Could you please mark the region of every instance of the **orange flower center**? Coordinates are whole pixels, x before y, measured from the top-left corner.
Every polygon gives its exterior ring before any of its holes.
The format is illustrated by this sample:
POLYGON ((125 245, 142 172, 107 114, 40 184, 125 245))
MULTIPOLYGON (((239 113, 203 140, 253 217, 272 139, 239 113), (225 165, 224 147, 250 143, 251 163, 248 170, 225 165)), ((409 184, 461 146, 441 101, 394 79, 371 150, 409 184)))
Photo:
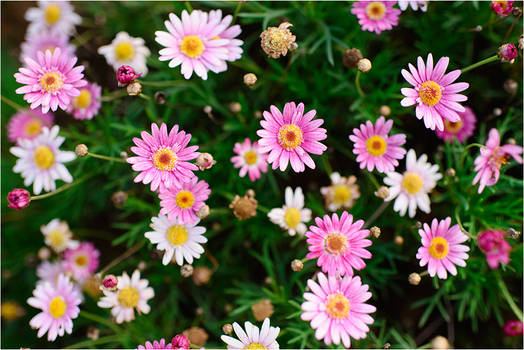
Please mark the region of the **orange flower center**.
POLYGON ((428 250, 430 254, 433 258, 438 260, 442 259, 447 256, 447 255, 449 251, 449 247, 448 243, 446 239, 442 237, 436 237, 431 240, 430 248, 429 246, 428 250))
POLYGON ((169 148, 165 147, 158 150, 153 157, 153 162, 156 168, 160 170, 165 170, 170 171, 174 169, 177 163, 177 157, 175 153, 169 148))
POLYGON ((63 80, 60 73, 58 72, 48 72, 43 75, 40 80, 41 86, 45 92, 49 93, 53 93, 58 91, 62 88, 63 84, 63 80))
POLYGON ((437 104, 440 100, 442 96, 442 90, 440 86, 435 82, 430 80, 423 83, 422 84, 419 89, 419 96, 422 102, 428 106, 433 106, 437 104))
POLYGON ((183 190, 178 192, 175 199, 178 206, 182 209, 186 209, 191 208, 195 201, 194 196, 191 192, 186 190, 183 190))
POLYGON ((244 155, 244 159, 246 163, 246 164, 251 165, 255 164, 257 161, 257 157, 258 159, 256 152, 252 150, 248 150, 244 155))
POLYGON ((328 253, 335 255, 340 255, 344 253, 348 246, 348 243, 346 238, 343 234, 336 232, 335 232, 328 235, 327 236, 324 241, 325 248, 328 253))
POLYGON ((463 122, 460 120, 456 122, 452 122, 446 119, 444 119, 444 127, 446 131, 452 133, 456 133, 461 130, 463 126, 463 122))
POLYGON ((293 124, 284 124, 280 129, 278 133, 278 141, 281 146, 285 149, 290 150, 294 149, 302 144, 303 140, 303 133, 301 129, 297 126, 293 124))
POLYGON ((366 140, 366 147, 369 154, 373 156, 379 156, 383 155, 386 151, 387 147, 387 145, 383 137, 382 137, 378 135, 374 135, 366 140))
POLYGON ((369 19, 374 20, 380 20, 384 17, 386 13, 386 9, 385 5, 381 2, 372 2, 367 5, 366 9, 366 13, 369 19))
POLYGON ((350 309, 350 303, 348 299, 343 294, 335 293, 328 296, 326 302, 326 311, 329 317, 333 319, 343 319, 347 317, 349 313, 350 309))

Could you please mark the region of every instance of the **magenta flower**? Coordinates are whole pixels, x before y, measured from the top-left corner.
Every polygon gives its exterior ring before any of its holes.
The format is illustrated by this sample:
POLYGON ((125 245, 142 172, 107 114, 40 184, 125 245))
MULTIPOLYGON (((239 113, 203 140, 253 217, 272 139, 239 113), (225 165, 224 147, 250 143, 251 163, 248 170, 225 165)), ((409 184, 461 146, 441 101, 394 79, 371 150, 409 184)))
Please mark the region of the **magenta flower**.
POLYGON ((59 108, 66 110, 73 97, 80 96, 79 88, 87 84, 83 77, 84 66, 73 67, 77 61, 76 57, 70 58, 68 54, 57 47, 52 54, 49 49, 44 53, 38 52, 36 61, 28 57, 24 58, 27 68, 23 67, 19 68, 19 72, 14 74, 16 81, 24 85, 16 90, 16 94, 24 94, 24 100, 31 104, 31 110, 41 105, 43 114, 50 110, 55 111, 59 108))
POLYGON ((258 130, 257 133, 261 138, 258 143, 260 151, 264 153, 269 153, 267 161, 271 164, 273 169, 280 167, 281 172, 285 170, 290 162, 294 172, 301 172, 305 170, 304 164, 314 170, 315 164, 308 153, 320 155, 328 148, 320 142, 318 142, 327 138, 326 129, 318 127, 324 123, 323 119, 312 119, 316 116, 316 111, 312 110, 304 114, 304 104, 299 102, 298 106, 293 102, 285 103, 283 113, 276 107, 272 105, 270 108, 271 113, 266 111, 263 112, 264 119, 260 122, 263 129, 258 130))
POLYGON ((70 272, 76 281, 82 283, 95 272, 99 264, 99 257, 100 253, 91 242, 82 242, 76 249, 67 249, 64 254, 65 266, 66 270, 70 272))
POLYGON ((366 238, 369 234, 369 230, 363 229, 364 220, 359 220, 353 223, 353 216, 344 211, 339 219, 338 215, 335 212, 330 218, 327 214, 322 219, 318 217, 314 219, 317 226, 310 226, 309 230, 306 234, 309 252, 305 258, 312 259, 318 258, 317 265, 322 268, 322 271, 334 277, 336 274, 353 276, 353 269, 359 270, 363 269, 366 265, 363 259, 368 259, 372 257, 372 254, 364 248, 369 246, 373 243, 366 238))
POLYGON ((55 118, 51 112, 46 113, 42 113, 41 110, 24 110, 18 112, 10 118, 7 126, 8 140, 15 143, 19 139, 25 139, 32 140, 42 133, 42 129, 46 127, 50 129, 55 118))
POLYGON ((431 53, 428 55, 426 65, 420 55, 417 62, 418 70, 411 64, 408 65, 410 72, 404 69, 401 72, 403 76, 414 88, 402 88, 401 91, 405 98, 401 101, 401 105, 405 107, 416 104, 416 118, 424 120, 425 127, 433 130, 437 129, 442 131, 444 128, 443 120, 446 119, 452 122, 457 122, 461 120, 457 112, 464 112, 465 108, 459 103, 467 100, 467 97, 457 93, 469 88, 469 83, 453 83, 461 74, 461 70, 454 70, 444 75, 449 63, 449 57, 441 57, 434 68, 433 63, 433 58, 431 53))
POLYGON ((405 149, 401 147, 406 141, 406 134, 398 134, 387 136, 393 125, 393 120, 386 121, 382 115, 374 125, 369 120, 364 124, 360 124, 360 130, 354 127, 353 134, 348 137, 354 144, 353 153, 357 154, 357 162, 360 162, 360 168, 364 169, 366 166, 368 171, 372 171, 376 167, 379 172, 384 173, 393 171, 399 164, 398 160, 403 158, 406 153, 405 149))
POLYGON ((491 269, 497 269, 499 266, 499 262, 505 265, 509 264, 511 247, 509 243, 505 239, 505 232, 501 231, 489 230, 481 233, 478 236, 477 242, 480 248, 486 255, 487 262, 491 269))
POLYGON ((477 120, 475 115, 471 108, 466 106, 464 112, 458 112, 460 120, 456 122, 452 122, 444 118, 444 130, 435 130, 437 136, 447 142, 453 142, 455 138, 462 143, 468 138, 472 135, 476 125, 477 120))
POLYGON ((194 159, 198 156, 198 146, 194 146, 186 147, 191 139, 191 134, 187 134, 183 131, 179 131, 178 125, 175 125, 168 134, 166 124, 163 122, 159 129, 155 122, 151 125, 152 135, 144 131, 140 134, 142 138, 133 138, 133 141, 137 147, 131 147, 131 151, 137 155, 136 157, 131 157, 127 159, 128 163, 132 164, 132 169, 141 172, 135 177, 134 182, 143 182, 145 185, 151 183, 151 190, 156 191, 158 187, 162 184, 167 187, 174 185, 180 186, 180 184, 189 181, 194 175, 193 171, 196 171, 199 167, 187 161, 194 159))
POLYGON ((508 62, 513 63, 518 54, 518 52, 516 46, 512 43, 506 43, 499 47, 498 54, 499 57, 502 62, 508 62))
POLYGON ((96 115, 101 106, 101 94, 102 90, 100 86, 95 83, 88 83, 86 86, 80 89, 80 95, 73 98, 71 104, 68 106, 67 111, 68 113, 73 114, 74 119, 92 119, 96 115))
POLYGON ((138 78, 142 75, 142 73, 136 74, 133 68, 129 66, 125 65, 123 65, 118 68, 117 73, 117 79, 120 85, 126 85, 134 80, 138 78))
POLYGON ((179 334, 172 338, 172 340, 171 345, 172 349, 190 349, 190 343, 188 338, 182 334, 179 334))
POLYGON ((150 341, 146 341, 145 346, 141 345, 138 346, 138 349, 172 349, 172 344, 170 343, 165 344, 167 343, 163 337, 160 341, 161 342, 154 340, 152 344, 150 341))
POLYGON ((522 164, 523 161, 520 155, 524 152, 522 146, 508 144, 500 147, 500 136, 498 130, 494 128, 492 128, 489 133, 485 147, 480 148, 480 154, 475 160, 475 170, 477 173, 473 181, 473 185, 479 183, 478 193, 482 192, 486 186, 492 186, 497 183, 500 175, 500 169, 503 164, 508 164, 507 159, 511 157, 515 159, 518 163, 522 164))
POLYGON ((262 153, 260 152, 258 142, 251 143, 251 139, 246 138, 243 143, 235 143, 233 151, 238 155, 232 157, 230 161, 234 164, 234 168, 240 168, 239 177, 244 177, 247 173, 252 182, 261 177, 261 173, 267 173, 267 154, 262 153))
POLYGON ((512 12, 513 8, 513 0, 492 0, 491 2, 491 6, 495 13, 502 17, 506 17, 508 14, 512 12))
POLYGON ((517 320, 510 320, 505 323, 504 327, 504 331, 507 335, 512 337, 522 335, 523 333, 523 324, 521 321, 517 320))
POLYGON ((423 228, 418 230, 421 237, 422 246, 418 250, 416 256, 420 261, 420 266, 428 265, 428 271, 431 278, 437 274, 440 279, 447 279, 447 271, 453 275, 458 274, 455 265, 464 267, 466 264, 465 260, 469 257, 467 253, 470 249, 467 245, 459 244, 467 241, 468 237, 463 233, 458 225, 450 227, 451 219, 452 218, 448 217, 440 222, 435 218, 431 223, 431 227, 425 222, 423 228))
POLYGON ((18 188, 9 192, 7 196, 8 203, 8 207, 13 209, 18 210, 22 209, 28 206, 31 200, 31 198, 30 194, 27 190, 18 188))
POLYGON ((399 15, 401 14, 401 10, 393 7, 396 3, 396 1, 359 1, 353 3, 353 8, 351 9, 351 13, 357 16, 359 23, 364 31, 376 32, 378 34, 385 30, 391 30, 394 26, 398 25, 399 15))
POLYGON ((203 180, 199 181, 195 175, 190 181, 174 185, 170 187, 160 186, 159 198, 161 199, 160 205, 161 207, 160 214, 167 214, 169 221, 177 219, 182 224, 192 224, 199 220, 197 213, 204 205, 211 192, 208 183, 203 180))
POLYGON ((305 301, 301 306, 302 310, 301 319, 305 321, 311 321, 311 328, 316 329, 315 336, 317 340, 323 339, 326 345, 343 343, 346 348, 350 348, 351 344, 350 337, 357 339, 365 339, 370 328, 366 325, 373 324, 374 320, 369 314, 376 311, 375 307, 364 302, 371 298, 368 285, 362 284, 360 277, 356 276, 352 277, 347 275, 342 278, 331 276, 327 277, 322 273, 318 273, 318 283, 310 279, 306 282, 311 291, 303 294, 305 301))

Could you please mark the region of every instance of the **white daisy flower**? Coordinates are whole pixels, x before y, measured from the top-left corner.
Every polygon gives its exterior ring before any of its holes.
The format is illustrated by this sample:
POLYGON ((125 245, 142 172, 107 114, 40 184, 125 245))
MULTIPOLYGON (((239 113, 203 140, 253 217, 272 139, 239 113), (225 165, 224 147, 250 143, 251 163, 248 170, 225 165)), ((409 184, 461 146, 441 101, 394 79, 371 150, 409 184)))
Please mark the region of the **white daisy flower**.
POLYGON ((97 50, 99 54, 104 55, 109 65, 113 66, 115 72, 120 66, 125 65, 130 66, 138 73, 142 73, 142 77, 146 75, 148 70, 146 64, 146 59, 150 54, 150 50, 145 45, 144 39, 131 37, 125 32, 119 32, 111 43, 110 45, 102 46, 97 50))
POLYGON ((20 173, 24 180, 24 185, 27 186, 33 184, 33 190, 34 194, 39 194, 43 189, 47 192, 55 190, 56 188, 55 180, 61 180, 68 183, 72 182, 73 178, 63 163, 75 159, 75 153, 73 152, 58 150, 66 138, 58 136, 59 130, 59 126, 54 126, 50 129, 44 127, 41 134, 32 140, 24 139, 19 139, 17 146, 10 148, 10 152, 19 158, 16 163, 13 169, 14 173, 20 173))
POLYGON ((331 181, 331 185, 327 187, 321 187, 320 191, 324 197, 327 209, 331 211, 336 211, 341 208, 349 209, 353 206, 355 202, 360 196, 359 187, 355 180, 357 180, 355 176, 343 177, 337 172, 333 172, 330 176, 331 181))
POLYGON ((428 193, 432 191, 436 185, 437 181, 442 178, 442 174, 438 173, 439 166, 428 163, 426 154, 422 154, 417 161, 415 151, 412 149, 408 151, 406 159, 406 171, 402 174, 395 172, 387 173, 384 183, 390 186, 389 190, 390 194, 386 201, 390 201, 396 198, 394 205, 394 210, 398 212, 402 216, 404 216, 409 207, 409 217, 414 217, 417 209, 418 208, 426 213, 430 213, 430 201, 428 193))
POLYGON ((73 33, 75 26, 80 24, 82 20, 80 16, 74 12, 74 8, 70 5, 68 1, 38 1, 38 7, 28 9, 25 15, 25 19, 30 22, 27 30, 29 34, 38 33, 45 31, 51 31, 58 34, 64 34, 69 36, 73 33))
POLYGON ((290 235, 293 236, 298 232, 301 236, 307 231, 307 227, 304 223, 311 220, 311 210, 304 207, 304 196, 301 188, 297 187, 294 193, 290 186, 285 189, 285 205, 281 208, 273 208, 268 214, 270 221, 287 230, 290 235))
POLYGON ((116 322, 119 324, 132 321, 135 317, 134 313, 135 307, 139 314, 142 313, 146 314, 150 312, 150 307, 147 303, 148 300, 154 297, 154 290, 148 286, 148 280, 144 279, 140 279, 140 274, 139 270, 135 270, 130 278, 125 271, 122 276, 118 276, 118 289, 115 291, 104 290, 104 295, 97 304, 100 308, 111 308, 111 313, 115 318, 116 322))
POLYGON ((270 327, 270 321, 268 317, 264 321, 260 331, 258 327, 249 322, 245 322, 245 332, 239 324, 235 322, 233 326, 236 335, 239 339, 234 338, 226 335, 222 335, 221 338, 227 345, 227 349, 279 349, 279 345, 276 339, 279 333, 280 329, 279 327, 270 327))
POLYGON ((59 253, 64 251, 67 249, 75 249, 79 246, 79 242, 75 240, 72 240, 72 234, 67 223, 58 219, 54 219, 46 225, 42 225, 40 229, 44 236, 46 245, 52 248, 55 252, 59 253))
POLYGON ((174 256, 178 265, 182 266, 185 258, 188 264, 192 264, 194 258, 198 259, 204 250, 201 244, 207 242, 207 238, 202 235, 207 231, 204 227, 195 225, 200 221, 198 220, 192 224, 189 223, 181 224, 178 219, 168 220, 167 215, 160 215, 152 218, 152 222, 150 226, 154 231, 144 233, 145 237, 149 239, 152 243, 157 245, 157 250, 166 250, 162 261, 165 266, 171 261, 174 256))
POLYGON ((405 11, 408 7, 409 4, 413 10, 416 11, 420 8, 421 11, 426 12, 429 0, 399 0, 398 3, 399 8, 403 11, 405 11))

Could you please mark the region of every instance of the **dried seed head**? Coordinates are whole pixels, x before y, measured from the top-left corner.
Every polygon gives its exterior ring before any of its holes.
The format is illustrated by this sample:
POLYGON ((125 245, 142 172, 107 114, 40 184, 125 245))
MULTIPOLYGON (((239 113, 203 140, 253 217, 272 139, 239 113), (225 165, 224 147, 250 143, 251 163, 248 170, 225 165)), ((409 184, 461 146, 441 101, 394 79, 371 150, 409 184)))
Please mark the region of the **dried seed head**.
POLYGON ((224 334, 229 335, 231 334, 233 330, 233 326, 230 324, 225 324, 224 326, 223 324, 222 330, 224 334))
POLYGON ((358 60, 357 66, 358 70, 363 73, 366 73, 370 71, 372 67, 372 64, 370 60, 366 58, 365 58, 358 60))
POLYGON ((87 155, 88 153, 88 147, 84 144, 78 144, 75 148, 75 154, 79 157, 83 157, 87 155))
POLYGON ((134 81, 127 85, 127 91, 128 95, 132 96, 136 96, 140 94, 142 91, 142 86, 139 82, 135 81, 134 81))
POLYGON ((415 286, 419 284, 421 280, 421 276, 417 273, 414 272, 409 275, 408 280, 411 285, 415 285, 415 286))
POLYGON ((343 65, 348 68, 352 69, 357 67, 357 62, 363 58, 363 56, 360 50, 356 48, 351 48, 353 49, 347 49, 344 53, 342 59, 343 65))
POLYGON ((391 108, 388 106, 386 105, 382 105, 379 110, 379 114, 386 117, 390 115, 391 113, 391 108))
POLYGON ((398 235, 394 238, 394 243, 399 246, 403 245, 404 241, 403 237, 398 235))
POLYGON ((91 326, 90 325, 87 329, 86 334, 87 339, 96 340, 99 338, 100 331, 98 328, 91 326))
POLYGON ((384 186, 380 186, 377 191, 374 192, 374 195, 382 199, 384 199, 388 198, 390 194, 389 189, 388 187, 384 186))
POLYGON ((456 174, 456 172, 454 168, 448 168, 445 173, 446 175, 446 176, 450 177, 454 177, 456 174))
POLYGON ((450 345, 448 339, 442 336, 436 336, 431 340, 430 345, 431 349, 449 349, 450 347, 450 345))
POLYGON ((253 73, 248 73, 243 76, 243 80, 244 84, 248 86, 252 86, 256 83, 257 79, 257 76, 253 73))
POLYGON ((288 28, 293 25, 288 22, 282 22, 277 29, 277 27, 270 27, 266 30, 262 32, 260 36, 261 40, 261 46, 264 51, 268 55, 273 58, 279 58, 282 54, 282 56, 286 56, 288 50, 295 50, 298 46, 295 42, 296 38, 291 32, 288 28))
POLYGON ((189 264, 186 264, 181 267, 180 272, 182 276, 182 277, 186 278, 191 277, 194 271, 193 266, 189 264))
POLYGON ((236 195, 233 201, 229 206, 233 211, 234 215, 240 220, 244 220, 252 217, 256 215, 256 211, 258 202, 253 196, 249 196, 246 192, 246 195, 242 197, 236 195))
POLYGON ((210 213, 210 209, 208 205, 204 205, 197 211, 196 215, 201 219, 205 219, 210 213))
POLYGON ((126 203, 128 196, 126 192, 122 191, 116 191, 111 197, 111 199, 113 203, 116 207, 120 207, 124 205, 126 203))
POLYGON ((231 102, 229 105, 229 110, 233 113, 240 113, 242 109, 242 105, 238 102, 234 101, 236 102, 231 102))
POLYGON ((102 292, 100 288, 101 285, 101 281, 98 275, 91 275, 85 281, 83 286, 83 290, 91 296, 96 298, 102 294, 102 292))
POLYGON ((271 317, 271 316, 274 312, 274 308, 270 300, 268 299, 264 299, 251 306, 251 309, 256 320, 260 322, 267 318, 271 317))
POLYGON ((512 228, 510 228, 507 232, 507 236, 512 239, 517 239, 519 238, 521 233, 512 228))
POLYGON ((45 261, 43 260, 48 260, 51 256, 51 251, 47 247, 43 247, 39 249, 37 255, 40 260, 45 261))
POLYGON ((216 164, 216 162, 213 157, 210 153, 200 153, 197 158, 196 160, 196 164, 202 172, 203 171, 209 169, 214 165, 216 164))
POLYGON ((200 286, 208 283, 212 275, 212 270, 207 267, 203 266, 204 267, 197 267, 193 269, 193 271, 192 278, 194 283, 198 286, 200 286))
POLYGON ((161 105, 165 104, 166 100, 166 96, 164 92, 162 91, 157 91, 154 95, 154 99, 157 104, 161 104, 161 105))
POLYGON ((379 227, 375 226, 373 226, 370 230, 370 232, 371 236, 375 238, 379 238, 381 233, 381 231, 379 227))
POLYGON ((199 327, 191 327, 191 328, 184 330, 183 333, 188 339, 190 343, 200 347, 204 346, 204 345, 207 341, 209 337, 209 336, 205 330, 199 327))
POLYGON ((518 83, 515 80, 511 79, 507 79, 504 83, 504 87, 505 91, 512 95, 514 95, 517 91, 518 87, 518 83))
POLYGON ((303 267, 303 263, 302 261, 298 259, 294 259, 291 263, 291 267, 292 271, 297 272, 298 272, 302 271, 303 267))

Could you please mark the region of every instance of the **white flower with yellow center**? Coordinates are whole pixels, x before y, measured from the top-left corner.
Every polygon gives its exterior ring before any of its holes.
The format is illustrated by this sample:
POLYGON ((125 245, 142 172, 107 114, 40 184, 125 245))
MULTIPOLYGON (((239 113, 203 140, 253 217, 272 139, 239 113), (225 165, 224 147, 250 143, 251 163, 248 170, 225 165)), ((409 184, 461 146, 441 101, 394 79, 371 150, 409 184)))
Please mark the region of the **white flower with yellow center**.
POLYGON ((360 196, 359 187, 356 183, 356 176, 343 177, 337 172, 333 172, 330 176, 332 184, 327 187, 321 187, 320 191, 324 197, 327 209, 331 211, 335 211, 341 208, 349 209, 353 206, 355 202, 360 196))
POLYGON ((289 232, 292 237, 298 232, 301 236, 306 232, 307 228, 305 223, 311 220, 311 210, 304 207, 304 196, 301 188, 297 187, 294 193, 290 186, 285 189, 285 205, 281 208, 273 208, 268 214, 270 221, 278 225, 289 232))
POLYGON ((28 9, 25 15, 25 19, 30 22, 27 30, 29 34, 40 33, 44 31, 50 31, 59 34, 71 35, 74 30, 75 25, 79 25, 82 21, 81 17, 74 12, 74 8, 70 5, 68 1, 38 1, 38 7, 28 9))
POLYGON ((411 149, 408 151, 406 159, 406 171, 402 174, 395 172, 387 173, 384 183, 390 186, 389 190, 390 194, 386 201, 390 201, 396 198, 394 205, 394 210, 398 212, 402 217, 409 208, 409 217, 414 217, 417 209, 418 208, 426 213, 430 213, 430 203, 429 194, 434 188, 438 180, 442 178, 442 174, 438 173, 439 168, 438 165, 433 165, 427 162, 427 155, 423 154, 417 160, 415 151, 411 149))
POLYGON ((50 247, 56 252, 59 253, 64 251, 67 249, 75 249, 79 246, 79 242, 72 239, 72 234, 67 223, 58 219, 54 219, 46 225, 42 225, 40 229, 44 237, 45 243, 50 247))
POLYGON ((140 274, 139 270, 135 270, 130 278, 125 271, 121 276, 118 276, 118 287, 116 291, 112 291, 104 290, 104 295, 97 304, 100 308, 111 308, 111 313, 118 324, 132 321, 135 317, 134 312, 135 308, 139 314, 143 313, 146 314, 150 312, 150 307, 147 303, 148 300, 154 297, 154 290, 148 286, 148 280, 144 279, 140 279, 140 274))
POLYGON ((279 327, 270 327, 270 322, 269 318, 265 318, 261 329, 249 322, 245 322, 245 332, 237 322, 233 323, 233 328, 238 339, 226 335, 222 335, 221 338, 227 345, 227 349, 233 350, 258 349, 279 349, 279 345, 276 339, 279 333, 280 329, 279 327))
POLYGON ((125 32, 119 32, 111 43, 110 45, 102 46, 97 50, 99 54, 104 55, 109 65, 113 66, 115 72, 120 66, 125 65, 130 66, 138 73, 142 73, 142 77, 146 75, 148 70, 146 63, 146 59, 150 54, 150 50, 145 45, 144 39, 131 37, 125 32))
POLYGON ((174 255, 177 265, 183 266, 184 258, 189 264, 193 264, 193 258, 199 259, 204 250, 201 244, 208 242, 207 239, 203 234, 207 231, 203 226, 196 226, 198 220, 192 224, 187 223, 183 224, 179 222, 178 218, 169 221, 166 215, 161 214, 157 217, 152 217, 151 228, 155 231, 145 232, 145 237, 149 239, 153 244, 157 244, 157 249, 166 251, 162 261, 165 266, 171 261, 174 255))

